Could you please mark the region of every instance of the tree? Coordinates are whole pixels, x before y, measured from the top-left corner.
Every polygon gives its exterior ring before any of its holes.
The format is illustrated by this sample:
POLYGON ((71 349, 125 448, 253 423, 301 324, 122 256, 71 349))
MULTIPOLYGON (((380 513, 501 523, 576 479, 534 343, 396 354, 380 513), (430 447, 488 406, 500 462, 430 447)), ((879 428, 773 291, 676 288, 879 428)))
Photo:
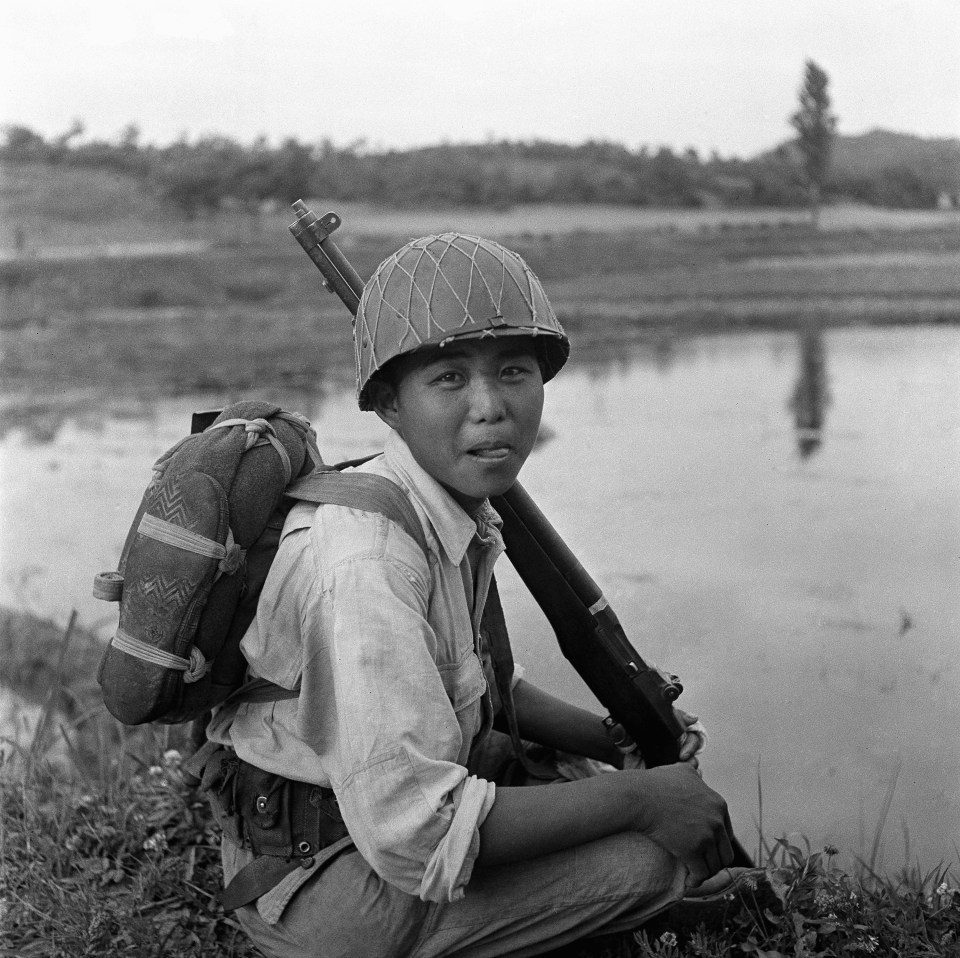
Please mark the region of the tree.
POLYGON ((0 149, 0 156, 16 162, 42 161, 48 158, 51 149, 42 136, 26 126, 15 124, 3 126, 2 131, 5 142, 0 149))
POLYGON ((790 118, 791 125, 798 131, 797 145, 802 155, 804 173, 806 178, 813 225, 818 226, 822 185, 829 165, 837 118, 830 110, 831 102, 827 90, 829 79, 826 73, 812 60, 806 60, 803 82, 799 95, 799 108, 790 118))
POLYGON ((74 141, 83 136, 86 130, 84 122, 78 118, 74 118, 69 128, 54 138, 51 145, 52 149, 51 159, 55 162, 69 162, 74 141))

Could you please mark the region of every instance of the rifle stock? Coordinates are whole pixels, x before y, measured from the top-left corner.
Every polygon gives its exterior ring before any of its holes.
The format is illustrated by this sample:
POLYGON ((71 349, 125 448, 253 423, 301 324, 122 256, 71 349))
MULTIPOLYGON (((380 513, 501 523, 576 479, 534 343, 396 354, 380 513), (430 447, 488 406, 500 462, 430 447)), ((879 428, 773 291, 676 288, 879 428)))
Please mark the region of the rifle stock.
MULTIPOLYGON (((603 593, 518 481, 511 489, 491 502, 502 518, 506 555, 552 626, 562 651, 600 702, 639 745, 648 767, 676 763, 684 728, 671 704, 683 690, 678 681, 646 663, 630 642, 603 593)), ((328 235, 340 225, 340 216, 331 212, 318 219, 300 199, 292 205, 299 219, 288 228, 324 275, 324 285, 339 296, 355 318, 364 284, 328 235)), ((750 857, 734 837, 735 865, 752 865, 750 857)))

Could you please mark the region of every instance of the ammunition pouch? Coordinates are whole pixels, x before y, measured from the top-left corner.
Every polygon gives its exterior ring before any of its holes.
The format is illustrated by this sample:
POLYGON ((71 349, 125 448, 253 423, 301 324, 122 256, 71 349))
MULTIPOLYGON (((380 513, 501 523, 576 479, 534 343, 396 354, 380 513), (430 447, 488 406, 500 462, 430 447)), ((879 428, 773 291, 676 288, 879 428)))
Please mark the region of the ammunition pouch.
POLYGON ((260 769, 242 760, 230 749, 218 747, 210 754, 205 763, 201 785, 211 804, 213 814, 226 839, 253 852, 257 858, 235 875, 221 896, 222 905, 229 911, 258 898, 297 867, 311 868, 319 852, 348 835, 333 791, 328 788, 292 780, 260 769))

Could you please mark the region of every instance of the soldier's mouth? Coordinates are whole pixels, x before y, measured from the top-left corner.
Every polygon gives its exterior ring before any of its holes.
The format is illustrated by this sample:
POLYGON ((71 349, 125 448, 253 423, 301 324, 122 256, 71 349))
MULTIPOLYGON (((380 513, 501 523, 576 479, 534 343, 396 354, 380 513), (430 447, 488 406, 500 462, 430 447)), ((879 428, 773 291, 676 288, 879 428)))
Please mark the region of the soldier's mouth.
POLYGON ((506 445, 480 445, 472 448, 468 450, 468 454, 480 460, 493 462, 505 459, 509 456, 512 450, 510 446, 506 445))

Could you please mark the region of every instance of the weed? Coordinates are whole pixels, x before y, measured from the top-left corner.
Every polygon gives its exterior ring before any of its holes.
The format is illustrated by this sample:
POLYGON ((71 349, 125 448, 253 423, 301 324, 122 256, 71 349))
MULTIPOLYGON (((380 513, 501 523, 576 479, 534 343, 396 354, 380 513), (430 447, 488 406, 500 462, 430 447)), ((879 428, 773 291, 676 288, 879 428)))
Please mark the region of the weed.
MULTIPOLYGON (((5 612, 0 617, 0 649, 22 679, 20 692, 44 703, 33 741, 18 746, 23 762, 0 767, 0 956, 44 955, 52 958, 146 956, 249 958, 256 954, 235 921, 215 903, 220 886, 219 835, 205 802, 181 771, 181 738, 176 730, 128 730, 105 715, 96 690, 88 681, 95 650, 92 638, 71 621, 65 633, 46 621, 5 612), (65 742, 70 768, 52 764, 42 749, 58 736, 65 742)), ((767 842, 759 825, 761 869, 728 898, 716 921, 689 928, 660 921, 632 934, 606 936, 572 945, 555 954, 567 958, 720 958, 732 955, 809 958, 858 955, 960 958, 960 887, 947 866, 923 871, 915 865, 893 879, 876 873, 877 841, 855 875, 842 872, 834 862, 840 851, 831 845, 819 852, 783 838, 767 842)), ((879 836, 896 780, 894 775, 883 800, 879 836)))
POLYGON ((0 954, 66 956, 96 955, 102 958, 125 955, 245 956, 254 954, 233 920, 224 916, 214 901, 219 885, 219 837, 209 819, 205 801, 183 783, 178 752, 170 749, 154 764, 121 778, 84 784, 67 781, 42 761, 34 761, 23 778, 0 780, 2 803, 2 844, 0 874, 3 878, 3 917, 6 945, 0 954))
POLYGON ((668 929, 653 938, 647 930, 636 933, 637 955, 643 958, 693 956, 709 958, 741 954, 772 958, 859 955, 946 956, 960 956, 960 890, 943 866, 907 881, 886 879, 867 873, 849 876, 831 864, 839 849, 829 846, 819 853, 779 838, 766 864, 764 876, 777 899, 777 907, 758 909, 745 899, 741 906, 725 917, 723 926, 680 935, 668 929))

